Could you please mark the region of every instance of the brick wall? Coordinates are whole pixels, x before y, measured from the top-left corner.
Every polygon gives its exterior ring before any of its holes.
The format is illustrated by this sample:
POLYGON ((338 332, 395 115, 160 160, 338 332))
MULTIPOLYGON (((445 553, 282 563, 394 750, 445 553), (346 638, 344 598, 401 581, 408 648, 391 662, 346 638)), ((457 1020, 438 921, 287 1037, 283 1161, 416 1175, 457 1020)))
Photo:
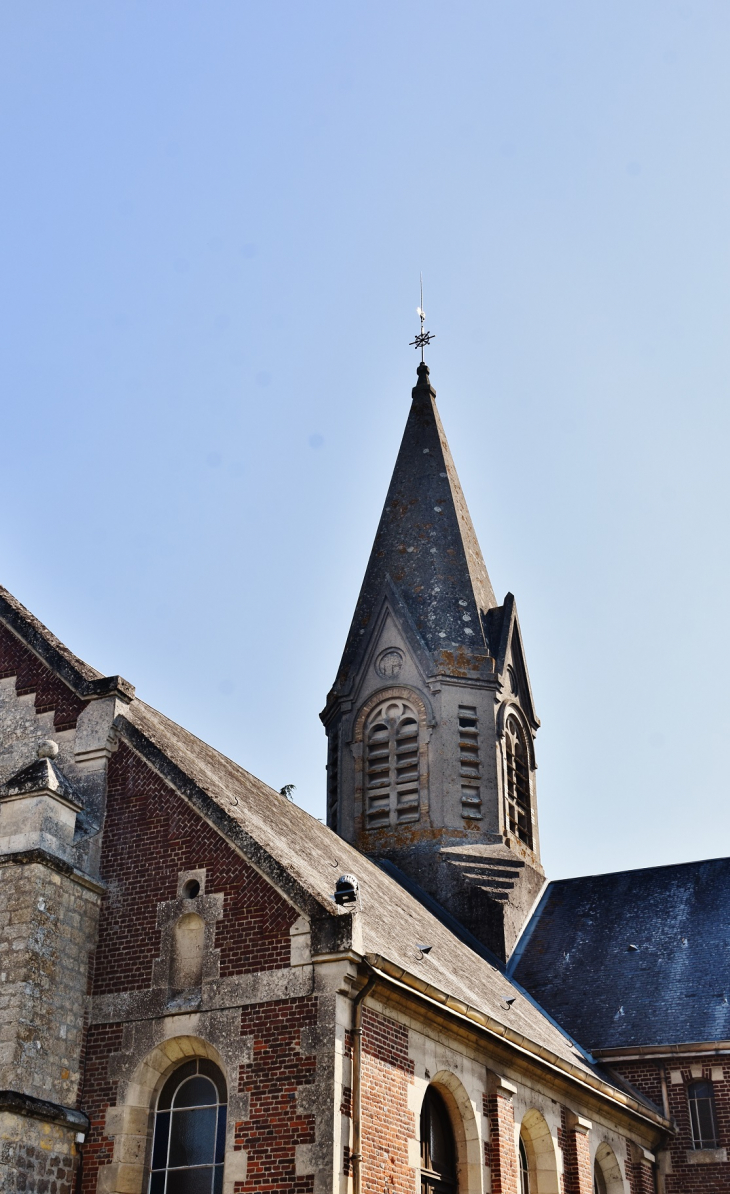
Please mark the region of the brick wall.
POLYGON ((298 1107, 299 1090, 314 1083, 316 1058, 307 1051, 307 1030, 313 1030, 316 1024, 317 997, 250 1005, 242 1011, 241 1034, 253 1037, 253 1058, 251 1064, 241 1066, 239 1091, 249 1095, 249 1114, 236 1128, 236 1146, 247 1149, 247 1181, 235 1184, 237 1192, 265 1191, 269 1194, 306 1194, 313 1189, 314 1174, 297 1175, 297 1146, 313 1143, 315 1138, 313 1115, 305 1113, 298 1107))
MULTIPOLYGON (((666 1194, 730 1194, 730 1162, 694 1164, 689 1159, 694 1151, 686 1086, 693 1080, 705 1079, 712 1082, 714 1096, 720 1147, 726 1149, 730 1158, 730 1064, 713 1060, 709 1065, 694 1058, 686 1062, 681 1059, 667 1060, 665 1072, 670 1114, 678 1129, 677 1136, 670 1142, 668 1150, 670 1163, 664 1177, 666 1194), (682 1074, 682 1083, 672 1082, 672 1072, 682 1074), (692 1066, 699 1072, 692 1073, 692 1066)), ((659 1061, 623 1062, 614 1067, 661 1108, 662 1104, 661 1072, 666 1062, 659 1061)), ((633 1165, 632 1194, 644 1194, 643 1177, 637 1170, 645 1167, 633 1165)))
POLYGON ((35 693, 35 712, 40 713, 54 710, 54 728, 59 731, 75 727, 79 715, 88 703, 82 700, 61 680, 8 630, 4 624, 0 623, 0 678, 16 676, 16 691, 18 695, 35 693))
POLYGON ((220 949, 220 977, 285 967, 290 964, 290 928, 298 913, 158 776, 123 743, 110 760, 107 810, 100 872, 109 889, 102 905, 93 994, 146 989, 151 985, 153 961, 160 953, 160 932, 157 927, 157 902, 176 899, 178 872, 207 867, 206 894, 224 893, 224 910, 216 930, 216 947, 220 949))
POLYGON ((414 1113, 408 1108, 408 1088, 413 1080, 414 1066, 408 1055, 408 1032, 406 1028, 367 1007, 363 1008, 362 1066, 362 1194, 414 1194, 414 1170, 409 1166, 408 1139, 418 1136, 414 1113))
POLYGON ((629 1180, 631 1194, 656 1194, 655 1166, 644 1162, 636 1161, 627 1163, 627 1173, 629 1180))
POLYGON ((81 1151, 82 1155, 81 1177, 79 1194, 96 1194, 99 1167, 111 1162, 113 1153, 114 1141, 105 1135, 105 1120, 107 1108, 116 1104, 117 1083, 109 1078, 109 1057, 122 1049, 122 1024, 92 1025, 86 1035, 86 1060, 83 1085, 82 1106, 90 1121, 90 1129, 81 1151))

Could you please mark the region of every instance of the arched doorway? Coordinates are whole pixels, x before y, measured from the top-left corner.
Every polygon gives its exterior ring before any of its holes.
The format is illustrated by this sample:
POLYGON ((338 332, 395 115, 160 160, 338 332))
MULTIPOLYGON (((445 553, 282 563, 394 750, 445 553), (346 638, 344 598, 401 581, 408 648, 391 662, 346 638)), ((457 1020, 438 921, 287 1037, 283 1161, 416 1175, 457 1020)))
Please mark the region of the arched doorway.
POLYGON ((531 1190, 529 1168, 529 1162, 524 1139, 520 1136, 518 1149, 519 1157, 519 1194, 531 1194, 531 1190))
POLYGON ((421 1153, 421 1194, 455 1194, 458 1189, 456 1146, 452 1124, 444 1099, 434 1086, 428 1086, 422 1106, 420 1121, 421 1153))
POLYGON ((597 1149, 594 1164, 594 1194, 624 1194, 625 1186, 619 1163, 614 1152, 606 1142, 602 1142, 597 1149))
POLYGON ((557 1144, 543 1115, 533 1107, 524 1116, 521 1124, 518 1148, 518 1156, 520 1179, 522 1183, 520 1194, 560 1194, 560 1180, 558 1174, 557 1144))

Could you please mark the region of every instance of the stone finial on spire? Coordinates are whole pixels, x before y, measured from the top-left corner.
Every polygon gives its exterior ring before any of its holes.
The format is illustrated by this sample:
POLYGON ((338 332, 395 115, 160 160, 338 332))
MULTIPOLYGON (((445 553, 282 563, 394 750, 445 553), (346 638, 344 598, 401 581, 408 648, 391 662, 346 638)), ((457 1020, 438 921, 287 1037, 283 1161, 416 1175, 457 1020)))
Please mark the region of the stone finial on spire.
POLYGON ((430 369, 422 360, 417 367, 417 372, 418 380, 413 392, 414 397, 417 390, 424 389, 435 395, 430 379, 430 369))

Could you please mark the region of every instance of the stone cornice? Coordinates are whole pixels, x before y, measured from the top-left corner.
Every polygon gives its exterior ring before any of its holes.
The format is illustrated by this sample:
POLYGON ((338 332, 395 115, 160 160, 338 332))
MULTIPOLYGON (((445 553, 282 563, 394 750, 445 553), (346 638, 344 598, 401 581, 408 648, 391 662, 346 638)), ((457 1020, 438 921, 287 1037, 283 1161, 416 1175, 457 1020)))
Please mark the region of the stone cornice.
POLYGON ((65 860, 41 848, 36 848, 5 854, 0 854, 0 866, 15 865, 28 865, 37 864, 46 866, 58 873, 66 876, 95 893, 102 896, 106 889, 104 884, 81 871, 65 860))
POLYGON ((90 1122, 88 1117, 84 1112, 19 1092, 11 1090, 0 1090, 0 1110, 42 1121, 58 1123, 85 1135, 89 1131, 90 1122))

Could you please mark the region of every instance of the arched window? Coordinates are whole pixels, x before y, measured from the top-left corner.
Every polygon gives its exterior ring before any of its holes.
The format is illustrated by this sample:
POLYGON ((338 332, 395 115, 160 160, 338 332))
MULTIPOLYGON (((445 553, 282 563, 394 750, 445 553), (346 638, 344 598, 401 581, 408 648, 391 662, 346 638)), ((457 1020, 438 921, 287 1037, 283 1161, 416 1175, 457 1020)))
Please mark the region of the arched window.
POLYGON ((519 1163, 520 1185, 520 1194, 530 1194, 530 1179, 528 1158, 524 1140, 520 1136, 519 1143, 519 1163))
POLYGON ((507 720, 505 731, 507 775, 507 807, 509 828, 512 833, 532 849, 533 842, 529 755, 522 727, 514 716, 510 716, 507 720))
POLYGON ((594 1167, 594 1194, 607 1194, 607 1183, 601 1167, 599 1161, 596 1159, 594 1167))
POLYGON ((712 1149, 718 1147, 718 1136, 713 1087, 710 1081, 697 1081, 689 1084, 688 1089, 688 1097, 691 1120, 693 1143, 694 1149, 712 1149))
POLYGON ((194 1059, 177 1068, 167 1080, 160 1093, 156 1110, 149 1194, 221 1194, 226 1130, 227 1096, 225 1080, 217 1066, 207 1059, 194 1059))
POLYGON ((416 710, 407 701, 392 698, 385 701, 374 709, 368 720, 365 733, 365 752, 366 823, 369 829, 382 828, 419 820, 420 794, 419 722, 416 710))
POLYGON ((420 1122, 421 1146, 421 1194, 456 1194, 457 1188, 456 1153, 454 1135, 449 1115, 443 1098, 435 1088, 431 1086, 427 1089, 422 1106, 420 1122))

